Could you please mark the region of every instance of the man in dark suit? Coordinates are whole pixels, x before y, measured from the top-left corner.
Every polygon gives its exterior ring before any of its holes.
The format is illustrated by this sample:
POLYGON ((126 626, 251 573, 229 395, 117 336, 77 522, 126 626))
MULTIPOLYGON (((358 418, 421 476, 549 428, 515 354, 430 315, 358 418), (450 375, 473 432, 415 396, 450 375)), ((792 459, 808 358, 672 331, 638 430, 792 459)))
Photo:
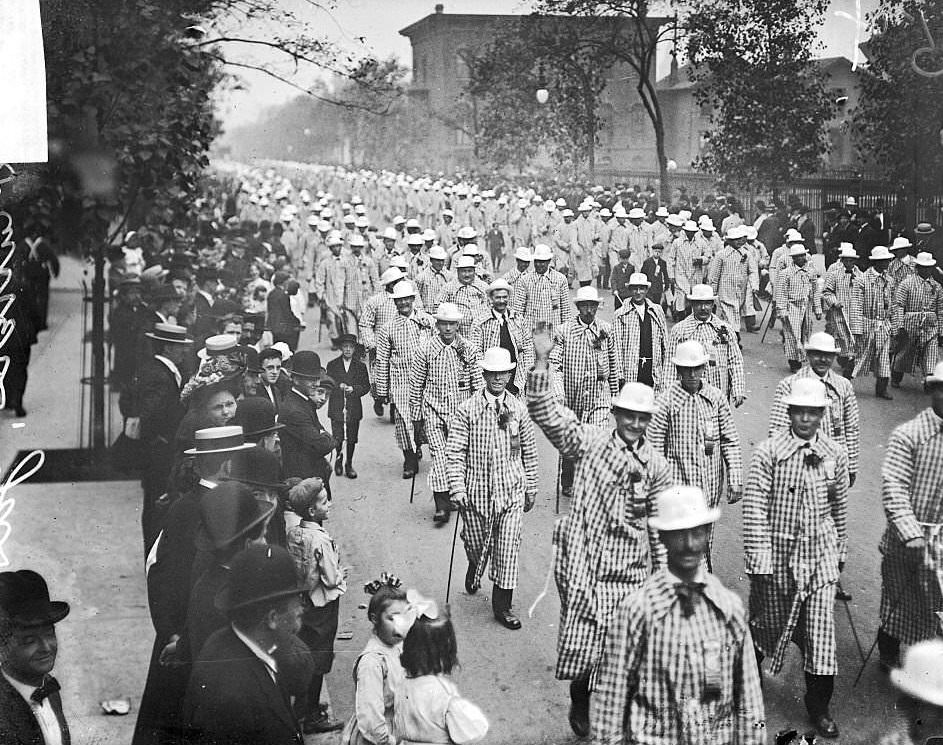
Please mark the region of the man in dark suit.
POLYGON ((279 415, 279 422, 285 426, 281 431, 283 474, 286 478, 293 477, 308 478, 314 476, 320 477, 328 486, 331 470, 325 456, 335 448, 334 439, 323 427, 315 411, 322 402, 323 392, 319 385, 322 372, 319 356, 311 351, 300 351, 291 358, 291 373, 292 387, 283 399, 279 415))
POLYGON ((757 200, 755 204, 758 215, 754 223, 758 233, 757 237, 766 247, 770 253, 783 243, 783 225, 780 221, 772 205, 768 205, 762 200, 757 200))
POLYGON ((185 701, 185 719, 189 722, 195 742, 208 745, 301 745, 303 741, 297 720, 292 712, 285 672, 273 655, 277 649, 292 644, 292 636, 300 630, 303 605, 296 581, 294 562, 286 550, 279 547, 252 546, 232 560, 229 585, 218 596, 220 606, 231 624, 214 632, 205 643, 193 668, 185 701))
POLYGON ((212 308, 216 300, 215 296, 220 286, 218 269, 211 267, 200 267, 197 271, 196 279, 197 285, 193 301, 195 316, 195 320, 191 330, 198 348, 202 346, 206 338, 216 333, 217 319, 213 316, 212 308))
POLYGON ((270 347, 261 351, 259 355, 259 363, 262 369, 262 376, 257 395, 267 398, 272 404, 278 415, 283 397, 280 382, 283 358, 281 352, 277 349, 270 347))
POLYGON ((370 389, 369 377, 366 366, 360 359, 356 337, 352 334, 344 334, 334 341, 341 348, 341 355, 327 363, 327 373, 336 382, 328 404, 328 416, 332 423, 332 428, 337 450, 334 469, 335 476, 344 474, 350 479, 358 478, 352 463, 359 432, 359 424, 363 417, 361 399, 370 389), (341 449, 346 441, 346 467, 341 449))
POLYGON ((51 673, 56 661, 58 647, 55 625, 67 616, 70 609, 67 602, 50 600, 47 584, 41 575, 29 570, 0 573, 0 657, 3 661, 0 671, 0 741, 5 745, 70 745, 70 732, 64 715, 58 683, 51 673))
POLYGON ((272 334, 274 342, 284 341, 293 352, 297 348, 300 332, 300 321, 291 308, 289 286, 292 281, 291 277, 287 272, 279 271, 274 273, 273 282, 274 286, 267 298, 267 325, 272 334))

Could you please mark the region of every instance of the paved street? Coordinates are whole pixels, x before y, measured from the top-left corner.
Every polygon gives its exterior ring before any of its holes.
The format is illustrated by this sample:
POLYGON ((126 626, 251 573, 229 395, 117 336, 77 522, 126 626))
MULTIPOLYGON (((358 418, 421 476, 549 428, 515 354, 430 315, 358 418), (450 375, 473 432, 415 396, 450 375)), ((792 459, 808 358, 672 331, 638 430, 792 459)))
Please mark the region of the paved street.
MULTIPOLYGON (((136 707, 142 689, 153 633, 146 610, 139 539, 140 492, 136 482, 106 483, 23 485, 14 489, 13 533, 6 548, 14 568, 33 567, 49 576, 54 594, 72 602, 73 614, 60 626, 61 656, 57 669, 77 743, 127 743, 134 717, 105 718, 98 709, 100 699, 130 695, 136 707)), ((553 679, 558 603, 553 585, 530 619, 525 613, 545 584, 551 559, 556 453, 540 436, 541 488, 536 508, 525 517, 520 584, 514 600, 525 626, 519 633, 505 630, 491 618, 489 582, 477 596, 467 596, 461 586, 466 564, 459 540, 450 600, 459 640, 459 689, 487 712, 492 726, 488 743, 563 743, 575 741, 567 722, 567 685, 553 679)), ((441 601, 445 595, 453 527, 433 528, 431 495, 426 484, 428 460, 423 462, 413 505, 409 501, 409 482, 400 479, 401 461, 393 440, 393 427, 367 411, 356 461, 359 480, 334 479, 335 504, 328 527, 351 570, 349 591, 341 603, 341 630, 353 633, 350 640, 338 640, 335 667, 326 682, 337 716, 346 717, 352 709, 351 665, 369 636, 362 585, 385 570, 441 601)), ((78 436, 78 361, 81 314, 80 295, 74 291, 80 270, 72 263, 53 294, 51 327, 35 349, 26 401, 26 427, 14 429, 6 413, 0 421, 0 450, 4 471, 17 449, 75 447, 78 436)), ((884 525, 878 476, 885 442, 892 426, 913 416, 926 403, 911 379, 891 402, 876 402, 870 378, 855 383, 863 413, 862 470, 852 492, 850 518, 851 549, 842 584, 855 597, 850 609, 866 652, 875 637, 879 586, 878 541, 884 525)), ((861 663, 845 610, 836 606, 840 666, 832 712, 843 731, 840 743, 872 743, 893 710, 894 695, 872 660, 856 690, 850 687, 861 663)), ((768 407, 776 382, 788 372, 775 331, 762 346, 759 334, 744 334, 749 400, 735 415, 748 457, 752 444, 765 437, 768 407)), ((773 733, 787 726, 805 728, 801 666, 794 650, 780 676, 765 679, 768 726, 773 733)), ((746 596, 740 536, 740 505, 727 509, 718 531, 716 569, 720 579, 746 596)), ((317 328, 306 330, 301 345, 318 349, 324 363, 334 355, 317 341, 317 328)))

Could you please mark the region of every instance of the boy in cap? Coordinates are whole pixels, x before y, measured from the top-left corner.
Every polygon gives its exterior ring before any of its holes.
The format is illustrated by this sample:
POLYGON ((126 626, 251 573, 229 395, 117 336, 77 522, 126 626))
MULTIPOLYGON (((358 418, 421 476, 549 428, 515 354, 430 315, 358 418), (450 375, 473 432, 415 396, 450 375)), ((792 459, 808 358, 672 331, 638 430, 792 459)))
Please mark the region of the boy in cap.
POLYGON ((621 248, 618 253, 619 260, 611 269, 609 280, 609 286, 613 294, 614 308, 616 310, 622 307, 624 301, 628 299, 631 294, 628 283, 631 276, 635 272, 635 268, 630 262, 631 251, 627 248, 621 248))
POLYGON ((353 459, 359 436, 359 424, 363 417, 361 399, 369 390, 369 376, 366 366, 356 354, 359 346, 354 334, 344 334, 336 341, 342 353, 328 363, 326 369, 329 376, 333 379, 335 386, 330 395, 328 407, 328 417, 331 421, 333 434, 336 444, 334 471, 336 476, 345 475, 354 480, 358 475, 353 466, 353 459), (346 464, 342 449, 346 442, 346 464))
POLYGON ((720 509, 709 507, 700 488, 676 485, 658 496, 658 515, 649 519, 667 553, 666 563, 615 609, 593 688, 592 731, 594 745, 659 742, 686 745, 732 742, 759 745, 766 742, 763 696, 746 613, 739 596, 724 587, 716 577, 706 571, 702 561, 713 525, 720 516, 720 509))

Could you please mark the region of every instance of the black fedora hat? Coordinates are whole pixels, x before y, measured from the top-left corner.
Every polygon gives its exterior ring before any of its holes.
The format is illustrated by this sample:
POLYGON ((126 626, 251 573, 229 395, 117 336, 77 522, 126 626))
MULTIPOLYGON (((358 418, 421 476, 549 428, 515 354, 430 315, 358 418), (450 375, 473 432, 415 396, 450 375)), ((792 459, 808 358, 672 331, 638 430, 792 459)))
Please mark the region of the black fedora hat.
POLYGON ((323 372, 319 357, 316 352, 304 350, 294 354, 291 359, 291 372, 292 376, 298 376, 308 378, 320 378, 323 372))
POLYGON ((65 618, 71 611, 68 602, 50 600, 48 586, 41 575, 31 570, 20 570, 0 573, 0 612, 16 625, 23 627, 31 627, 57 623, 65 618))
POLYGON ((285 548, 278 546, 250 546, 235 557, 230 566, 230 583, 216 594, 215 602, 217 608, 227 613, 248 606, 300 594, 304 590, 297 581, 294 560, 285 548))
POLYGON ((250 488, 238 482, 230 481, 219 484, 216 488, 206 491, 200 498, 200 513, 202 521, 195 543, 198 549, 212 551, 224 549, 262 523, 275 511, 275 505, 255 499, 250 488))
POLYGON ((281 470, 281 460, 273 453, 260 446, 244 452, 242 459, 235 463, 230 476, 222 478, 227 481, 237 481, 245 485, 270 489, 283 490, 288 488, 280 478, 281 470))
POLYGON ((245 437, 257 436, 278 430, 285 426, 276 422, 276 412, 273 404, 268 398, 261 396, 252 396, 238 401, 233 423, 242 426, 245 437))

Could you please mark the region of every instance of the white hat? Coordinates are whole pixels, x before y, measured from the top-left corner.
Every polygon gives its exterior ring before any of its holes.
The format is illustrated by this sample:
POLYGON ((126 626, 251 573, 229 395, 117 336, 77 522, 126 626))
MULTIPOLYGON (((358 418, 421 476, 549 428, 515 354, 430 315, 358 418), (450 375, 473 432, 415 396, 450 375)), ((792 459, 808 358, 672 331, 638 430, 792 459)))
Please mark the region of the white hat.
POLYGON ((494 280, 488 285, 487 292, 490 294, 495 291, 500 290, 512 291, 512 287, 502 276, 494 280))
POLYGON ((729 240, 746 239, 747 237, 747 230, 745 225, 737 225, 728 229, 726 233, 725 238, 729 240))
POLYGON ((462 255, 470 256, 475 257, 482 255, 482 252, 480 248, 477 243, 469 243, 462 247, 462 255))
POLYGON ((916 257, 915 262, 916 266, 924 266, 931 267, 936 266, 937 263, 930 252, 919 252, 916 257))
POLYGON ((431 260, 444 260, 448 258, 448 256, 444 248, 440 245, 436 244, 429 249, 428 256, 431 260))
POLYGON ((515 251, 514 255, 516 260, 526 261, 528 262, 532 261, 533 257, 532 253, 528 247, 524 246, 519 246, 515 251))
POLYGON ((628 215, 621 203, 615 206, 613 212, 614 216, 618 219, 623 219, 628 217, 628 215))
POLYGON ((356 218, 355 222, 355 226, 359 228, 368 227, 369 225, 369 220, 365 215, 361 215, 356 218))
POLYGON ((633 207, 628 212, 628 219, 644 219, 646 215, 645 210, 639 207, 633 207))
POLYGON ((789 228, 786 232, 785 237, 785 243, 796 242, 803 242, 804 240, 802 236, 799 231, 793 228, 789 228))
POLYGON ((365 238, 360 233, 356 233, 350 236, 349 243, 350 246, 357 246, 362 247, 366 245, 365 238))
POLYGON ((754 226, 750 225, 745 225, 744 227, 746 234, 746 238, 749 240, 755 240, 758 236, 758 230, 754 226))
POLYGON ((318 231, 324 233, 330 232, 332 228, 331 223, 324 220, 318 221, 318 231))
POLYGON ((517 201, 517 207, 518 209, 522 209, 526 208, 529 204, 529 201, 525 198, 519 198, 517 201))
POLYGON ((856 259, 860 257, 855 250, 853 244, 846 242, 841 242, 839 248, 839 258, 851 258, 856 259))
POLYGON ((436 321, 454 322, 458 322, 462 321, 463 317, 461 310, 454 303, 448 302, 443 302, 438 305, 435 315, 436 321))
POLYGON ((592 302, 599 303, 600 299, 599 294, 597 289, 591 285, 587 285, 579 287, 574 296, 574 303, 577 304, 583 302, 592 302))
POLYGON ((393 240, 397 240, 399 237, 399 235, 395 228, 391 227, 387 227, 384 231, 382 235, 383 239, 393 240))
POLYGON ((366 214, 366 207, 362 204, 358 204, 354 206, 354 210, 355 214, 359 216, 366 214))
POLYGON ((286 361, 292 357, 292 352, 287 343, 280 341, 272 344, 270 348, 279 352, 280 352, 282 360, 286 361))
POLYGON ((549 200, 544 203, 543 208, 549 213, 553 213, 556 209, 556 204, 551 200, 549 200))
MULTIPOLYGON (((497 199, 497 203, 503 205, 503 204, 507 204, 508 200, 508 199, 507 195, 503 194, 501 194, 497 199)), ((490 195, 492 198, 494 195, 493 191, 490 195)))
POLYGON ((666 224, 677 227, 681 227, 685 224, 681 217, 677 214, 669 214, 666 220, 666 224))
POLYGON ((827 353, 838 354, 840 351, 836 344, 833 336, 824 332, 818 332, 812 334, 804 346, 805 351, 817 351, 827 353))
POLYGON ((346 224, 352 224, 356 222, 356 217, 352 214, 345 214, 342 219, 342 222, 346 224))
POLYGON ((928 384, 937 383, 943 383, 943 360, 936 365, 932 374, 927 377, 926 381, 928 384))
POLYGON ((408 246, 420 246, 424 245, 424 240, 421 234, 414 233, 408 235, 406 242, 408 246))
POLYGON ((599 212, 600 216, 604 218, 608 218, 612 216, 611 212, 608 208, 604 207, 599 212))
POLYGON ((407 229, 412 228, 422 228, 418 220, 414 218, 411 218, 406 221, 405 226, 407 229))
POLYGON ((244 434, 242 426, 222 426, 196 430, 194 434, 194 447, 183 451, 187 455, 195 455, 230 452, 251 449, 257 446, 253 442, 245 443, 244 434))
POLYGON ((679 210, 678 214, 684 222, 685 222, 691 219, 692 213, 690 210, 679 210))
POLYGON ((703 231, 715 231, 715 227, 711 219, 705 215, 700 218, 699 223, 699 228, 703 231))
POLYGON ((457 234, 457 238, 464 239, 473 239, 477 237, 477 232, 473 227, 467 226, 463 226, 458 230, 457 234))
POLYGON ((506 372, 516 368, 516 363, 512 361, 508 350, 502 347, 491 347, 485 351, 479 362, 480 367, 485 371, 492 372, 506 372))
POLYGON ((846 198, 845 203, 846 206, 857 206, 857 202, 855 197, 854 196, 850 196, 846 198))
POLYGON ((895 237, 890 247, 891 252, 892 251, 910 248, 914 245, 904 236, 899 236, 895 237))
POLYGON ((578 211, 582 212, 585 211, 591 211, 594 207, 591 202, 582 202, 578 207, 578 211))
POLYGON ((704 284, 697 284, 692 286, 687 296, 687 301, 715 301, 716 297, 711 286, 704 284))
POLYGON ((545 244, 537 244, 534 248, 532 259, 535 261, 548 261, 553 259, 553 253, 550 247, 545 244))
POLYGON ((463 254, 456 260, 455 266, 457 269, 468 268, 475 268, 477 264, 474 256, 463 254))
POLYGON ((390 265, 393 267, 397 267, 405 272, 409 266, 409 262, 405 255, 399 254, 395 254, 390 257, 390 265))
POLYGON ((668 208, 662 205, 654 213, 656 217, 663 217, 667 218, 669 215, 668 208))
POLYGON ((329 208, 323 208, 320 213, 320 217, 323 219, 330 219, 333 215, 333 210, 329 208))
POLYGON ((644 273, 635 272, 630 275, 628 282, 628 286, 643 286, 650 287, 651 284, 648 278, 644 273))
POLYGON ((436 235, 435 231, 427 227, 421 234, 424 241, 429 242, 427 241, 432 241, 436 240, 436 235))
POLYGON ((698 367, 706 364, 710 359, 702 344, 696 340, 692 339, 678 344, 674 355, 671 360, 671 364, 684 367, 698 367))
POLYGON ((903 666, 890 671, 890 680, 899 689, 909 696, 943 708, 943 640, 936 638, 915 643, 905 650, 903 666))
POLYGON ((644 413, 654 413, 656 409, 654 390, 643 383, 635 382, 629 382, 624 385, 612 403, 611 407, 644 413))
POLYGON ((405 224, 406 220, 403 216, 399 215, 395 215, 393 219, 393 224, 396 225, 400 225, 405 224))
POLYGON ((698 225, 694 222, 688 219, 683 225, 683 230, 692 232, 696 232, 698 229, 698 225))
POLYGON ((574 215, 573 211, 568 208, 566 208, 562 210, 561 215, 563 217, 573 217, 574 215))
POLYGON ((790 257, 802 255, 807 255, 807 251, 804 243, 795 243, 789 247, 788 254, 790 257))
POLYGON ((445 216, 453 217, 454 219, 454 211, 448 208, 442 210, 442 215, 445 216))
POLYGON ((829 402, 825 386, 820 380, 811 378, 799 378, 793 382, 789 395, 785 397, 784 402, 786 406, 798 406, 824 408, 828 406, 829 402))
POLYGON ((888 247, 879 245, 872 248, 868 259, 872 261, 891 260, 895 257, 889 251, 888 247))
POLYGON ((399 267, 392 266, 384 271, 379 280, 382 285, 387 285, 400 280, 406 275, 404 273, 399 267))
POLYGON ((310 214, 306 221, 307 225, 312 226, 317 226, 320 221, 317 215, 310 214))
POLYGON ((709 508, 702 490, 695 486, 675 485, 659 494, 656 501, 656 513, 648 521, 649 525, 659 531, 685 530, 713 523, 719 519, 722 511, 718 508, 709 508))
POLYGON ((563 207, 565 208, 567 204, 565 199, 561 198, 556 198, 555 205, 557 207, 563 207))
POLYGON ((416 293, 414 285, 410 282, 404 280, 396 285, 393 290, 392 296, 394 300, 410 297, 415 297, 416 293))
POLYGON ((335 230, 330 232, 327 238, 326 242, 328 246, 341 245, 343 241, 340 231, 335 230))

